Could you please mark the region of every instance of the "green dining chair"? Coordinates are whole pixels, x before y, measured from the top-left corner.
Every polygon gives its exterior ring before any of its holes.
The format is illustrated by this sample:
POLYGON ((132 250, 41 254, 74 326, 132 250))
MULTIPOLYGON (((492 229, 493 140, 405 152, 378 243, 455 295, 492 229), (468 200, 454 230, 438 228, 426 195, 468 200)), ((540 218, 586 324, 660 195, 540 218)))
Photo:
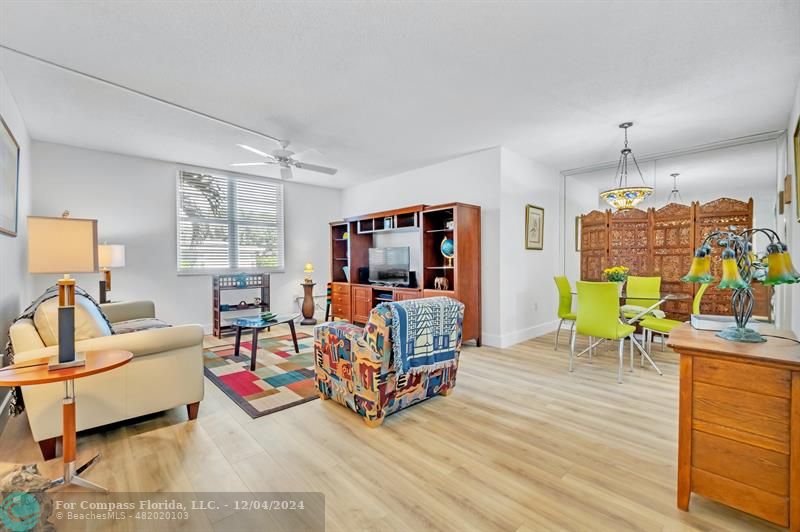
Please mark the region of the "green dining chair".
MULTIPOLYGON (((626 297, 625 307, 623 307, 623 315, 630 320, 652 305, 659 300, 661 293, 661 277, 657 276, 644 277, 642 276, 629 276, 625 287, 626 297)), ((657 317, 664 318, 664 313, 656 308, 651 311, 645 316, 654 315, 657 317)))
POLYGON ((558 351, 559 334, 565 321, 571 322, 570 331, 574 328, 576 316, 572 311, 572 290, 567 276, 556 276, 554 278, 557 288, 559 297, 558 316, 560 320, 556 333, 554 350, 558 351))
MULTIPOLYGON (((642 329, 644 337, 645 348, 648 353, 652 353, 652 339, 654 334, 660 334, 661 338, 661 346, 663 352, 665 335, 669 334, 673 329, 686 322, 664 318, 659 318, 647 316, 639 322, 642 329)), ((700 307, 703 296, 710 283, 703 283, 699 288, 693 299, 692 314, 700 314, 700 307)))
MULTIPOLYGON (((573 359, 575 355, 575 342, 577 334, 613 341, 619 341, 618 383, 622 383, 622 369, 624 362, 624 342, 626 338, 645 356, 650 359, 633 335, 636 328, 621 321, 618 288, 616 283, 610 282, 595 282, 577 281, 578 310, 570 343, 569 371, 573 372, 573 359)), ((631 357, 631 371, 633 368, 633 361, 631 357)), ((660 370, 655 366, 660 375, 660 370)), ((587 349, 591 352, 591 347, 587 349)))

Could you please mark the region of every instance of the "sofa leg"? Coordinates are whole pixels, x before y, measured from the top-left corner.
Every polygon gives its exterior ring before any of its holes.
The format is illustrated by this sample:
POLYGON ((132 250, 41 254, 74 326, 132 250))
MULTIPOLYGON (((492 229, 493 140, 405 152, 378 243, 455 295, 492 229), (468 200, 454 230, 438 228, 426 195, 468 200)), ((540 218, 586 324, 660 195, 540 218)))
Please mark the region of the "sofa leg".
POLYGON ((453 387, 449 387, 439 392, 439 395, 447 397, 445 396, 447 396, 451 395, 454 389, 453 387))
POLYGON ((371 428, 375 428, 380 426, 383 423, 385 416, 381 416, 375 419, 372 419, 365 417, 363 419, 366 425, 371 428))
POLYGON ((200 402, 191 403, 186 405, 188 418, 190 420, 194 420, 197 418, 199 410, 200 402))
POLYGON ((42 455, 45 461, 53 459, 57 456, 56 451, 56 445, 59 438, 57 437, 52 437, 38 442, 42 455))

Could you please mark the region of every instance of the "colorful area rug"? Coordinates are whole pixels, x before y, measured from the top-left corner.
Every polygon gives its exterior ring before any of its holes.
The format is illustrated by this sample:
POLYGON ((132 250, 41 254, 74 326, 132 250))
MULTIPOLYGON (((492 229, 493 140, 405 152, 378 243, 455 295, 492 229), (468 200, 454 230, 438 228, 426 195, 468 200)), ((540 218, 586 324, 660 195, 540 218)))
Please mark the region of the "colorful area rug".
POLYGON ((204 375, 254 419, 307 402, 318 398, 314 375, 313 336, 299 331, 297 335, 300 353, 295 353, 291 334, 263 338, 259 338, 255 371, 249 371, 252 342, 242 339, 239 357, 234 356, 234 338, 209 339, 204 350, 204 375))

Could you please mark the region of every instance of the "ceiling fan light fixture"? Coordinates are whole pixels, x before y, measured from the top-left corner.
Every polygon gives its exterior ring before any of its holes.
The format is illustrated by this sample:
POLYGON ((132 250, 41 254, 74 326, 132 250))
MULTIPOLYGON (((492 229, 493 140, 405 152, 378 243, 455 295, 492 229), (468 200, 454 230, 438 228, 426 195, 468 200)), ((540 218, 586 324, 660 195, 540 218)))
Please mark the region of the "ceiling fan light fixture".
POLYGON ((620 157, 615 175, 615 180, 617 183, 617 187, 601 192, 600 197, 616 210, 624 210, 634 208, 653 193, 653 188, 646 185, 640 169, 632 150, 628 146, 627 129, 633 126, 633 122, 625 122, 619 125, 625 132, 624 148, 620 152, 620 157), (635 167, 638 172, 642 182, 642 186, 628 186, 628 158, 632 160, 635 167))

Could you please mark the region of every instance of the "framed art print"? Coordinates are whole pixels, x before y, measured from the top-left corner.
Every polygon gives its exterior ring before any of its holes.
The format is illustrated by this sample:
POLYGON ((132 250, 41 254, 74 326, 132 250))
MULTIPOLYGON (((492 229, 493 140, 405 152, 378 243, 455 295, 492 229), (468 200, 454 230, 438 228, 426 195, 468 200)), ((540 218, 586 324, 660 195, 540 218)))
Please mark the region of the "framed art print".
POLYGON ((525 227, 526 235, 525 245, 526 249, 535 250, 543 250, 543 235, 544 213, 544 209, 528 204, 526 207, 525 227))
POLYGON ((799 118, 793 136, 794 158, 794 173, 795 179, 794 188, 796 208, 796 216, 798 221, 800 221, 800 116, 799 118))
POLYGON ((0 116, 0 233, 16 237, 17 231, 18 187, 19 157, 20 148, 5 121, 0 116))

